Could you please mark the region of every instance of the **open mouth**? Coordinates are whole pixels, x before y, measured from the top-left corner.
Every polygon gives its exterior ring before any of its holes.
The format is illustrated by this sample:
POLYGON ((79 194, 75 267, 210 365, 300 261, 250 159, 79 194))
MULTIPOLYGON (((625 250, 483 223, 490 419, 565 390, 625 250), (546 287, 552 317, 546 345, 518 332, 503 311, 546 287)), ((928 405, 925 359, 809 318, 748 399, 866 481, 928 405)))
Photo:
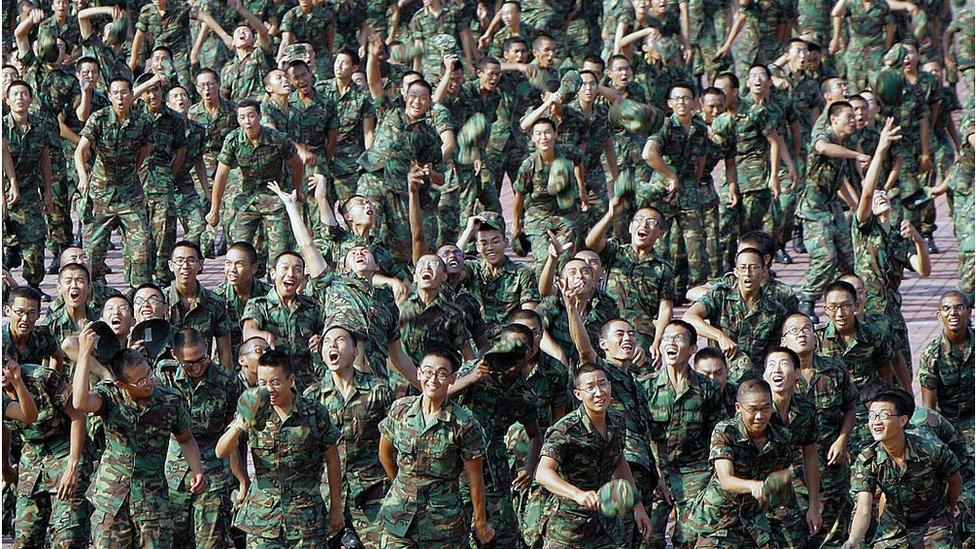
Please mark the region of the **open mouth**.
POLYGON ((290 279, 283 279, 282 282, 284 289, 291 291, 295 290, 297 287, 297 285, 294 280, 290 279))
POLYGON ((331 364, 337 363, 340 357, 340 353, 336 350, 331 350, 326 354, 327 361, 331 364))
POLYGON ((649 235, 648 231, 645 229, 638 229, 637 234, 638 238, 643 239, 647 238, 649 235))
POLYGON ((79 300, 81 296, 81 292, 79 290, 71 289, 73 290, 69 290, 68 295, 70 299, 70 300, 75 301, 79 300))
POLYGON ((778 374, 775 374, 771 375, 770 379, 772 383, 776 384, 780 384, 784 382, 786 377, 782 374, 776 373, 778 374))
POLYGON ((676 359, 678 355, 678 350, 674 348, 669 348, 665 350, 665 355, 672 361, 676 360, 676 359))

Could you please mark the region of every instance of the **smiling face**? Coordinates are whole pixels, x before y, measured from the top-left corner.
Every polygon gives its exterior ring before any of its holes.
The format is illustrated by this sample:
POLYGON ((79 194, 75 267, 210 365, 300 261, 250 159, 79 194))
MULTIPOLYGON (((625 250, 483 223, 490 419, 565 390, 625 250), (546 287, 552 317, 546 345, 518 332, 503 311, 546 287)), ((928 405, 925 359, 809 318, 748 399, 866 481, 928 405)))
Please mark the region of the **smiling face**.
POLYGON ((174 276, 176 281, 180 286, 191 287, 195 285, 198 276, 202 268, 202 259, 193 248, 186 246, 178 246, 173 250, 169 263, 169 268, 174 276))
POLYGON ((186 372, 191 379, 198 379, 202 378, 211 363, 210 359, 207 355, 207 349, 201 345, 200 346, 188 347, 184 348, 180 351, 174 350, 174 354, 181 366, 186 372))
POLYGON ((794 363, 792 358, 787 353, 777 352, 769 354, 766 358, 763 378, 770 386, 773 392, 777 394, 787 394, 792 392, 796 384, 798 372, 797 367, 794 363))
POLYGON ((604 329, 599 342, 599 347, 605 351, 607 358, 620 362, 628 362, 634 359, 637 351, 637 342, 634 329, 628 322, 621 320, 612 321, 610 325, 604 329))
POLYGON ((855 129, 855 116, 853 108, 845 106, 839 110, 836 114, 830 117, 831 128, 838 137, 846 137, 851 135, 855 129))
POLYGON ((408 87, 405 98, 406 108, 406 113, 410 119, 415 120, 424 116, 429 110, 431 106, 431 94, 427 87, 420 84, 413 84, 408 87))
POLYGON ((355 246, 347 251, 345 261, 345 267, 348 272, 360 277, 365 277, 378 271, 378 267, 374 255, 369 248, 362 246, 355 246))
POLYGON ((671 92, 668 101, 669 106, 680 119, 685 120, 690 118, 694 111, 696 104, 694 93, 689 89, 681 87, 675 87, 671 92))
POLYGON ((294 375, 287 375, 284 367, 269 365, 271 366, 258 365, 257 370, 258 386, 267 389, 270 395, 270 402, 273 406, 280 407, 287 407, 293 402, 294 398, 292 389, 294 386, 294 375))
POLYGON ((441 401, 447 398, 447 395, 450 384, 454 382, 456 378, 450 361, 443 357, 432 355, 428 355, 423 358, 420 366, 417 371, 418 379, 421 385, 422 392, 428 399, 441 401))
POLYGON ((155 381, 152 376, 152 370, 144 359, 135 365, 123 367, 123 379, 117 381, 118 385, 134 400, 140 400, 148 398, 151 394, 153 390, 155 381))
POLYGON ((772 415, 772 404, 770 395, 762 391, 756 391, 756 392, 744 395, 735 404, 736 411, 740 413, 747 432, 752 437, 758 437, 764 432, 772 415))
POLYGON ((692 336, 685 327, 675 324, 671 324, 666 327, 661 339, 661 349, 663 356, 663 362, 665 366, 686 365, 694 352, 696 346, 692 342, 692 336))
POLYGON ((300 93, 307 96, 311 94, 312 90, 312 76, 306 65, 297 64, 288 68, 287 72, 292 89, 296 89, 300 91, 300 93))
POLYGON ((717 117, 726 111, 726 101, 724 96, 716 93, 711 93, 703 96, 701 101, 702 105, 702 114, 707 124, 710 124, 717 117))
POLYGON ((285 72, 279 69, 275 69, 269 73, 266 79, 267 85, 266 83, 265 89, 269 94, 281 96, 287 96, 292 92, 293 88, 292 84, 285 72))
POLYGON ((531 139, 539 151, 546 152, 550 152, 554 150, 556 141, 556 129, 547 121, 542 121, 534 124, 532 128, 531 139))
POLYGON ((478 231, 477 250, 482 257, 488 264, 496 267, 506 260, 505 251, 508 244, 507 240, 502 232, 494 229, 478 231))
POLYGON ((949 293, 940 300, 938 317, 947 332, 954 333, 960 333, 966 331, 971 315, 971 310, 965 301, 964 297, 958 294, 953 293, 949 293))
POLYGON ((346 201, 343 216, 349 224, 353 225, 372 226, 375 220, 375 210, 370 199, 360 196, 353 196, 346 201))
POLYGON ((639 249, 650 249, 663 233, 663 219, 659 212, 645 208, 636 212, 629 226, 629 230, 632 245, 639 249))
POLYGON ((133 313, 132 307, 127 300, 116 296, 108 300, 104 305, 101 316, 101 320, 107 323, 110 327, 115 335, 121 338, 127 337, 131 329, 135 324, 135 319, 133 313))
POLYGON ((824 300, 824 308, 828 317, 839 331, 845 332, 853 328, 855 316, 856 297, 849 294, 849 292, 841 290, 833 290, 826 294, 824 300))
POLYGON ((604 371, 593 371, 580 374, 576 381, 576 387, 574 390, 574 396, 583 403, 584 407, 597 413, 605 413, 609 407, 611 402, 611 386, 604 371))
POLYGON ((138 289, 133 299, 134 312, 136 323, 155 318, 161 318, 165 319, 168 308, 163 295, 161 291, 151 287, 138 289))
POLYGON ((90 295, 91 288, 89 280, 84 271, 72 269, 64 271, 59 275, 58 284, 59 293, 65 303, 69 308, 76 309, 84 307, 90 295))
POLYGON ((909 420, 908 416, 898 415, 894 403, 878 401, 869 403, 868 412, 868 425, 873 439, 877 442, 885 442, 893 440, 903 435, 905 427, 909 420))
POLYGON ((416 264, 414 276, 414 282, 419 289, 430 290, 435 290, 439 289, 447 278, 446 268, 442 260, 437 255, 429 254, 420 258, 416 264))
POLYGON ((245 286, 250 285, 258 267, 257 263, 251 261, 250 254, 246 251, 235 247, 231 247, 226 254, 224 262, 224 275, 226 280, 232 285, 245 286))
POLYGON ((330 371, 336 371, 352 366, 357 354, 357 348, 355 339, 347 329, 340 327, 332 327, 323 335, 322 342, 322 356, 323 360, 330 371))
POLYGON ((273 269, 271 271, 271 275, 274 282, 276 290, 280 298, 293 298, 300 290, 306 279, 304 261, 299 257, 290 254, 286 254, 278 258, 273 269))
POLYGON ((456 245, 450 244, 441 246, 436 253, 446 265, 447 273, 450 275, 461 273, 465 268, 464 261, 464 254, 456 245))
POLYGON ((146 104, 146 105, 151 112, 158 112, 162 109, 163 103, 163 92, 162 85, 158 83, 144 90, 141 98, 146 104))

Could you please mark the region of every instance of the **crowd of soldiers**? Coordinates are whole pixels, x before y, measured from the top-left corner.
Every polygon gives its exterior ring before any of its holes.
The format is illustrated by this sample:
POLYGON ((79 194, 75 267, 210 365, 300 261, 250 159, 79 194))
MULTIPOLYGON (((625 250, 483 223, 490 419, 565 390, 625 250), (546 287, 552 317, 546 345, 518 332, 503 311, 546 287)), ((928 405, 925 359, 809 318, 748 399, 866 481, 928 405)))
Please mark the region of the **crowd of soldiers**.
POLYGON ((730 547, 974 547, 974 209, 974 23, 972 6, 937 0, 397 0, 18 0, 3 4, 3 433, 4 527, 16 547, 524 547, 529 548, 730 547), (958 285, 930 305, 942 329, 923 349, 912 351, 899 288, 908 270, 927 277, 936 252, 958 256, 958 285), (791 264, 791 252, 810 256, 802 287, 775 278, 774 264, 791 264), (122 246, 124 288, 107 284, 109 248, 122 246), (940 252, 933 237, 937 221, 953 225, 955 248, 940 252), (223 260, 223 282, 207 288, 200 273, 223 260), (935 199, 947 195, 952 219, 937 219, 935 199), (632 504, 605 487, 631 486, 632 504), (55 296, 40 288, 46 275, 57 276, 55 296))

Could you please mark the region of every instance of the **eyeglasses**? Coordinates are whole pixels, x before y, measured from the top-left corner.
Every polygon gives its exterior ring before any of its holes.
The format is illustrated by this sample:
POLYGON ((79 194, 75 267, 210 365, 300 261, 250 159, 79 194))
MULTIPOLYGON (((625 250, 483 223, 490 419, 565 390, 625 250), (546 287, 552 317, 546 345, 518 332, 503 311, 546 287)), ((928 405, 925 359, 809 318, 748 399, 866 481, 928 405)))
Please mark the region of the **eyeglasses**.
POLYGON ((258 386, 262 387, 266 386, 270 386, 277 389, 281 387, 285 382, 285 380, 279 379, 277 378, 270 381, 260 380, 258 382, 258 386))
POLYGON ((687 343, 689 340, 688 336, 684 334, 671 334, 662 336, 661 341, 662 344, 670 343, 672 341, 679 343, 687 343))
POLYGON ((633 223, 638 226, 646 224, 652 226, 658 226, 659 222, 655 219, 650 217, 644 216, 637 216, 633 218, 633 223))
POLYGON ((194 266, 199 264, 200 260, 197 258, 184 258, 179 258, 169 260, 174 264, 181 267, 185 265, 194 266))
POLYGON ((138 380, 140 381, 130 382, 126 381, 125 383, 131 386, 144 388, 149 387, 153 385, 153 379, 151 375, 138 380))
POLYGON ((180 360, 180 362, 184 367, 195 366, 203 364, 209 361, 210 357, 208 355, 204 355, 199 358, 194 360, 180 360))
POLYGON ((160 305, 164 303, 164 300, 158 296, 153 295, 147 298, 138 297, 133 300, 134 306, 140 307, 145 304, 150 304, 148 305, 155 306, 160 305))
POLYGON ((450 373, 444 370, 432 370, 425 368, 421 368, 420 371, 424 377, 431 378, 435 379, 439 381, 445 381, 450 375, 450 373))
POLYGON ((592 395, 597 394, 598 390, 607 391, 610 387, 609 381, 603 380, 596 383, 580 387, 580 390, 588 394, 592 395))
POLYGON ((794 336, 801 334, 799 333, 811 334, 815 331, 812 326, 808 324, 801 327, 795 327, 790 329, 785 332, 787 335, 794 336))
POLYGON ((40 315, 40 311, 36 309, 30 309, 26 310, 17 308, 10 310, 17 316, 22 317, 35 318, 40 315))
POLYGON ((737 265, 735 268, 736 271, 742 273, 751 273, 760 271, 763 267, 759 265, 749 264, 751 265, 737 265))
POLYGON ((832 313, 836 312, 840 310, 848 311, 852 310, 855 304, 854 302, 845 302, 837 304, 825 304, 824 309, 832 313))
POLYGON ((893 416, 898 415, 894 412, 883 411, 879 412, 869 412, 868 417, 869 421, 879 420, 883 421, 887 421, 893 416))

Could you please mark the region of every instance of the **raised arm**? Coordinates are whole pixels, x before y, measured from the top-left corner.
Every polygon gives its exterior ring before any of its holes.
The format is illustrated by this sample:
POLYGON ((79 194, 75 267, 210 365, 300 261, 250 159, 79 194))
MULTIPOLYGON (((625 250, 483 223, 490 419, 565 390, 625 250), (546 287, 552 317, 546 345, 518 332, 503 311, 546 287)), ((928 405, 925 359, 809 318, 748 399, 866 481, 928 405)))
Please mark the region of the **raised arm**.
POLYGON ((370 38, 367 46, 368 50, 366 69, 366 74, 368 86, 371 95, 374 100, 379 100, 385 96, 385 90, 383 85, 378 56, 379 48, 384 47, 383 42, 375 35, 370 38))
POLYGON ((892 142, 901 139, 900 126, 895 127, 893 118, 888 118, 880 134, 880 139, 861 184, 862 190, 858 202, 856 213, 858 223, 866 223, 871 217, 873 213, 871 208, 878 181, 880 177, 881 169, 888 150, 892 142))
POLYGON ((89 324, 83 328, 79 335, 79 354, 74 374, 72 386, 72 404, 75 409, 84 413, 94 413, 102 408, 102 400, 100 396, 90 390, 90 362, 92 358, 92 352, 99 338, 89 324))
POLYGON ((302 213, 298 206, 297 191, 293 190, 289 193, 285 193, 276 182, 268 183, 268 188, 274 192, 284 204, 297 245, 305 262, 308 273, 311 278, 317 278, 328 269, 327 263, 319 250, 315 247, 311 233, 303 219, 302 213))
POLYGON ((622 202, 619 197, 613 196, 609 202, 609 206, 607 211, 590 230, 586 236, 585 241, 586 246, 598 253, 602 253, 607 244, 606 234, 622 210, 622 202))
POLYGON ((595 362, 598 356, 586 331, 582 315, 582 297, 578 288, 571 288, 561 279, 557 284, 562 294, 568 320, 568 326, 571 338, 580 356, 581 362, 595 362))
POLYGON ((27 424, 32 423, 37 420, 38 413, 35 401, 28 389, 23 377, 20 365, 12 361, 10 367, 4 367, 4 378, 10 382, 14 389, 17 398, 16 402, 10 403, 7 408, 6 413, 6 419, 12 419, 27 424))
POLYGON ((228 7, 236 11, 251 27, 257 33, 260 47, 266 51, 270 51, 272 44, 272 37, 266 25, 259 18, 254 15, 242 4, 241 0, 228 0, 228 7))

